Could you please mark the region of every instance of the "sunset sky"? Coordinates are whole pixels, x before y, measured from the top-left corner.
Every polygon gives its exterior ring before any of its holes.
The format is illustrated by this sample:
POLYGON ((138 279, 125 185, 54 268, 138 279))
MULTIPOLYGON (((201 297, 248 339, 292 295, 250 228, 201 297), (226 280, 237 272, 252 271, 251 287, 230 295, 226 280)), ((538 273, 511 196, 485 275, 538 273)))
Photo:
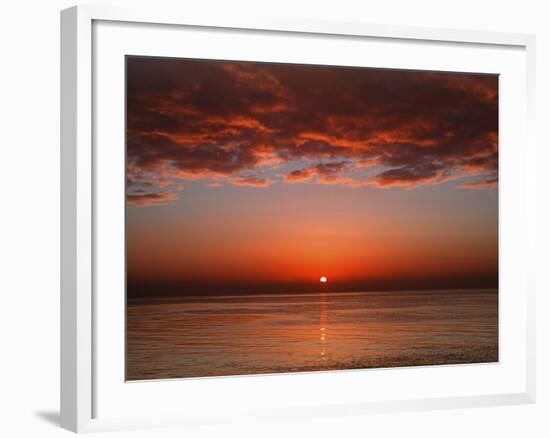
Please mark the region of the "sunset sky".
POLYGON ((498 287, 498 76, 487 75, 281 64, 127 57, 127 259, 129 296, 237 292, 284 292, 318 290, 348 290, 498 287), (326 275, 328 282, 320 286, 320 276, 326 275))

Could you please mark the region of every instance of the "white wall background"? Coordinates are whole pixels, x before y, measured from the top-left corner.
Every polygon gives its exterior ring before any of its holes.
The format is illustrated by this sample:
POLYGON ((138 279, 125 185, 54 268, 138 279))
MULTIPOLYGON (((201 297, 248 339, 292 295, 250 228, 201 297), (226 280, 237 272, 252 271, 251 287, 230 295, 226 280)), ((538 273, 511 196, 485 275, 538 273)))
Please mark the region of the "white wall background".
MULTIPOLYGON (((8 437, 36 437, 69 436, 70 433, 58 428, 59 378, 59 10, 73 5, 72 0, 27 1, 3 3, 0 21, 0 196, 0 297, 0 435, 8 437)), ((268 15, 379 23, 536 33, 538 38, 537 69, 537 102, 539 203, 538 258, 538 401, 536 405, 411 413, 360 417, 313 419, 271 425, 261 430, 254 424, 240 424, 189 429, 111 433, 106 436, 175 436, 304 437, 405 436, 409 437, 550 436, 549 321, 545 313, 550 310, 550 280, 544 276, 549 272, 550 174, 545 166, 550 158, 547 127, 549 119, 548 102, 550 98, 550 14, 544 1, 507 2, 496 0, 442 0, 325 1, 274 0, 270 2, 239 0, 168 1, 95 1, 104 4, 190 8, 201 11, 214 11, 232 17, 244 12, 268 15)))

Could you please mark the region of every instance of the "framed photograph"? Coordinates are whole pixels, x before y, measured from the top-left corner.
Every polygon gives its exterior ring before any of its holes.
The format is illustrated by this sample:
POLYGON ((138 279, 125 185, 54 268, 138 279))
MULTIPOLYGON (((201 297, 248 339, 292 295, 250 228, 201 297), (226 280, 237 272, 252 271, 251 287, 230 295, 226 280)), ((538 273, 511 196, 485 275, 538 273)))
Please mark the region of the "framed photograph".
POLYGON ((270 419, 534 402, 534 218, 535 154, 532 136, 534 37, 529 35, 250 18, 228 23, 221 18, 91 7, 73 7, 62 12, 62 219, 61 424, 74 432, 212 423, 241 418, 270 419))

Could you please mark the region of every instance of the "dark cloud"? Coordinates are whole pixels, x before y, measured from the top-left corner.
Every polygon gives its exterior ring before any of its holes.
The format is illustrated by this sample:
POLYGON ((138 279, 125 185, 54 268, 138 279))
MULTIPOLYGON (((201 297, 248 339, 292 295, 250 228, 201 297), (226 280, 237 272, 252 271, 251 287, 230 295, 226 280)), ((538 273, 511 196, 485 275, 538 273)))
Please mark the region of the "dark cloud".
POLYGON ((347 163, 348 162, 342 161, 332 162, 319 164, 308 168, 298 169, 288 173, 285 177, 286 182, 292 183, 297 182, 301 182, 312 179, 316 177, 318 181, 325 182, 330 182, 338 178, 338 173, 346 169, 347 163))
MULTIPOLYGON (((496 183, 478 186, 487 189, 496 185, 498 170, 498 77, 494 75, 464 74, 354 68, 129 57, 127 61, 127 149, 130 179, 161 177, 173 182, 174 193, 179 179, 203 179, 266 187, 272 182, 265 179, 246 176, 265 166, 296 167, 296 163, 307 162, 309 166, 291 171, 287 169, 284 178, 287 182, 312 181, 358 187, 369 185, 380 187, 413 187, 469 177, 478 177, 496 183), (365 166, 376 168, 369 180, 358 175, 365 166)), ((457 182, 457 186, 464 187, 474 183, 457 182)), ((166 180, 163 187, 171 185, 166 180)))
POLYGON ((498 178, 490 178, 488 179, 480 180, 463 184, 459 186, 459 188, 466 189, 470 189, 477 190, 494 188, 498 187, 498 178))
POLYGON ((138 189, 136 192, 127 194, 127 202, 129 205, 133 205, 141 207, 145 207, 158 205, 174 201, 178 198, 178 194, 170 190, 166 190, 158 193, 145 193, 138 189))

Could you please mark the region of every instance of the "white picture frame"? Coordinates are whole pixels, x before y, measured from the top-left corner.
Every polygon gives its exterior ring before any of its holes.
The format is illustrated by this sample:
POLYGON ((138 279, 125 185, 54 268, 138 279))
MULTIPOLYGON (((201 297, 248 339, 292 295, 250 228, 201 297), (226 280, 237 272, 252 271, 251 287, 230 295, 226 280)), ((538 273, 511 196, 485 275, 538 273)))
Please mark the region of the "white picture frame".
MULTIPOLYGON (((385 26, 360 23, 321 22, 295 19, 245 17, 228 23, 223 17, 190 15, 186 12, 151 10, 132 10, 106 7, 78 6, 61 12, 61 375, 61 426, 76 432, 208 423, 227 420, 236 416, 262 418, 292 418, 315 415, 335 415, 528 403, 535 402, 535 306, 534 301, 535 189, 535 144, 533 133, 535 39, 533 35, 385 26), (343 392, 337 402, 309 403, 305 397, 301 406, 286 403, 283 397, 253 411, 243 400, 241 412, 213 408, 212 415, 205 409, 193 412, 177 406, 169 413, 161 403, 155 412, 145 407, 146 415, 131 415, 121 411, 119 415, 97 415, 103 408, 98 396, 106 381, 105 364, 98 359, 103 337, 97 327, 105 301, 97 301, 98 269, 98 206, 102 192, 96 188, 99 179, 109 178, 109 172, 94 152, 96 138, 102 135, 93 128, 99 116, 95 90, 100 72, 94 62, 102 38, 93 29, 97 23, 130 23, 134 26, 181 26, 207 33, 226 29, 239 30, 242 34, 267 32, 275 38, 291 35, 349 37, 354 40, 389 40, 402 44, 452 44, 458 46, 508 50, 520 53, 521 65, 516 65, 525 81, 518 93, 523 118, 514 121, 520 129, 514 138, 521 141, 500 165, 503 171, 520 167, 514 175, 515 186, 508 186, 501 198, 505 205, 521 203, 517 212, 501 208, 500 215, 522 214, 505 229, 501 228, 501 237, 514 237, 504 249, 507 253, 517 252, 524 262, 509 276, 501 280, 517 283, 518 307, 505 314, 510 319, 522 312, 517 344, 522 352, 515 370, 515 386, 481 393, 441 393, 437 396, 418 397, 413 394, 373 399, 347 398, 343 392)), ((255 382, 259 385, 272 385, 273 375, 249 378, 193 379, 193 389, 215 391, 216 382, 234 391, 245 385, 255 382)), ((357 372, 302 374, 279 380, 280 385, 293 385, 301 378, 317 385, 322 381, 351 385, 365 375, 357 372)), ((169 391, 179 382, 163 381, 159 391, 169 391)), ((437 370, 431 366, 420 370, 426 379, 437 370)), ((401 376, 394 373, 393 378, 407 379, 407 371, 401 376)), ((124 315, 113 311, 116 318, 123 322, 124 315)), ((500 262, 512 267, 512 258, 500 262)), ((147 394, 160 394, 155 387, 147 394)), ((501 318, 500 324, 505 326, 508 320, 501 318)), ((372 372, 368 379, 378 379, 372 372)), ((132 390, 132 397, 136 398, 137 390, 132 390)), ((468 372, 477 373, 473 366, 468 372)))

